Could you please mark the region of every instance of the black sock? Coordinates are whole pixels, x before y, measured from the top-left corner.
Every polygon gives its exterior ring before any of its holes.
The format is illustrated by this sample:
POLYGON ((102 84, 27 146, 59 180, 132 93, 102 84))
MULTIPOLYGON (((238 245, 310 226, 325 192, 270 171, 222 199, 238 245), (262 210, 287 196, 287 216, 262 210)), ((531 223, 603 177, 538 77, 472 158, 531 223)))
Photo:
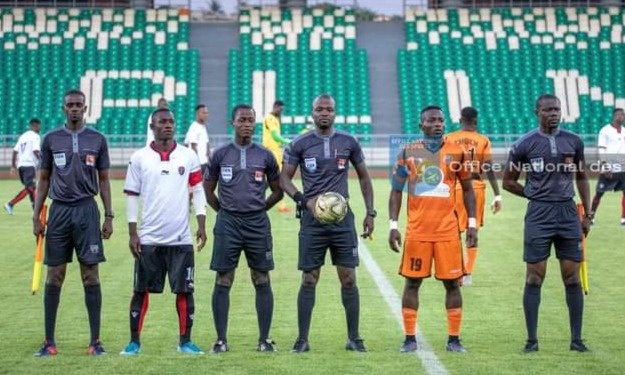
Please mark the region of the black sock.
POLYGON ((194 295, 191 293, 182 293, 176 295, 176 306, 179 319, 180 339, 180 344, 182 345, 190 341, 191 341, 191 332, 193 324, 194 312, 194 295))
POLYGON ((584 299, 582 289, 580 283, 565 286, 566 294, 566 300, 569 312, 571 336, 572 341, 580 341, 581 337, 583 317, 584 299))
POLYGON ((130 314, 129 312, 130 323, 131 341, 140 344, 140 336, 145 316, 147 312, 149 304, 149 293, 145 292, 134 292, 130 305, 130 314))
POLYGON ((89 319, 89 323, 91 335, 91 342, 93 343, 99 340, 100 331, 101 313, 102 298, 100 284, 94 285, 84 286, 85 296, 85 302, 87 309, 89 319))
POLYGON ((523 298, 523 304, 528 335, 528 341, 537 341, 537 334, 538 314, 541 297, 541 286, 526 283, 523 298))
POLYGON ((312 313, 315 303, 315 287, 307 286, 302 285, 299 290, 297 304, 298 313, 298 317, 299 339, 307 340, 308 338, 310 326, 311 325, 312 313))
POLYGON ((359 297, 359 291, 357 286, 353 286, 348 288, 344 287, 341 288, 341 297, 342 301, 345 311, 347 323, 348 334, 348 338, 351 340, 359 338, 359 312, 360 308, 359 297))
POLYGON ((414 335, 405 335, 405 341, 408 342, 416 342, 416 336, 414 335))
POLYGON ((274 299, 270 282, 263 284, 255 285, 256 293, 256 308, 259 330, 259 342, 268 339, 272 320, 273 313, 274 299))
POLYGON ((216 284, 212 296, 212 303, 213 317, 218 340, 226 341, 227 337, 227 331, 229 307, 229 297, 230 287, 216 284))
POLYGON ((61 288, 56 286, 47 285, 45 286, 44 303, 45 329, 45 334, 47 342, 54 345, 55 335, 55 329, 56 319, 58 308, 60 301, 60 294, 61 288))

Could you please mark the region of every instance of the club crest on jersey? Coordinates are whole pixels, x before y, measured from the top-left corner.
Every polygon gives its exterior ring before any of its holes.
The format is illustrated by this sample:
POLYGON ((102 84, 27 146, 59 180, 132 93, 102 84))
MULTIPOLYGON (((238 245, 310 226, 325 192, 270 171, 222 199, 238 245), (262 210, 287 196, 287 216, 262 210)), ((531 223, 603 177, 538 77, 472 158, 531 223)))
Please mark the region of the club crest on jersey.
POLYGON ((86 156, 85 163, 87 166, 95 166, 96 156, 91 154, 87 154, 86 156))
POLYGON ((263 181, 263 177, 264 175, 263 171, 257 170, 254 174, 254 178, 256 182, 261 182, 263 181))
POLYGON ((233 174, 232 167, 227 167, 223 166, 220 171, 221 177, 221 179, 225 182, 229 182, 232 180, 233 176, 233 174))
POLYGON ((531 167, 533 172, 543 172, 544 170, 544 161, 542 157, 537 157, 539 158, 534 158, 530 159, 530 161, 531 167))
POLYGON ((338 169, 341 170, 345 169, 346 167, 346 159, 341 159, 343 158, 339 159, 338 159, 337 163, 338 165, 338 169))
POLYGON ((180 166, 179 168, 178 166, 178 172, 180 175, 184 175, 185 171, 185 167, 184 166, 180 166))
POLYGON ((307 158, 305 159, 304 160, 304 166, 307 171, 311 172, 315 172, 317 169, 317 165, 316 158, 307 158))

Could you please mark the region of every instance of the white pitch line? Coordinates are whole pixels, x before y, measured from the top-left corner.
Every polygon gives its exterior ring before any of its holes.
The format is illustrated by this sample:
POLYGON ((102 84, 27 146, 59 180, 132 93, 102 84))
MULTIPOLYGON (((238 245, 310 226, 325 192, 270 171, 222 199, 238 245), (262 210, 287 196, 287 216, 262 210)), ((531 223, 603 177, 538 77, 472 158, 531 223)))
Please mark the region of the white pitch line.
MULTIPOLYGON (((401 299, 377 263, 372 257, 369 251, 363 241, 359 240, 359 256, 366 268, 373 278, 378 288, 385 300, 400 327, 403 329, 403 318, 401 314, 401 299)), ((435 375, 447 375, 448 372, 435 354, 423 335, 419 332, 417 336, 419 347, 416 353, 422 363, 423 367, 428 374, 435 375)))

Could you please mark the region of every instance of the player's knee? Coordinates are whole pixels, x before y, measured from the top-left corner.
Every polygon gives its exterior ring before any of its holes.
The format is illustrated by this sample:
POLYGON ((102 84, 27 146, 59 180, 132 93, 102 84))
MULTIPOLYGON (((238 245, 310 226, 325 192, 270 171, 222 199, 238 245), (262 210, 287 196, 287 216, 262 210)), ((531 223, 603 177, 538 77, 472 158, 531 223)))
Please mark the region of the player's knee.
POLYGON ((48 269, 46 279, 46 285, 47 285, 60 288, 63 284, 65 277, 65 273, 63 268, 57 267, 48 267, 48 269))
POLYGON ((267 285, 270 283, 270 279, 269 274, 268 272, 263 272, 252 270, 252 274, 251 275, 253 284, 256 286, 267 285))
POLYGON ((417 293, 419 290, 422 280, 423 279, 410 278, 406 278, 405 280, 405 284, 404 288, 406 291, 413 292, 417 293))
POLYGON ((303 276, 302 277, 302 286, 308 287, 312 287, 312 288, 316 287, 316 285, 318 281, 318 276, 311 272, 304 272, 303 276))
POLYGON ((533 287, 537 287, 539 288, 541 287, 543 282, 543 278, 538 274, 528 274, 526 278, 526 284, 527 284, 533 287))
POLYGON ((443 284, 447 292, 453 291, 460 290, 460 286, 458 278, 453 280, 443 280, 443 284))
POLYGON ((228 271, 224 272, 218 272, 215 280, 215 284, 221 286, 227 287, 229 288, 232 286, 234 278, 234 271, 228 271))
POLYGON ((564 283, 566 287, 580 285, 580 282, 579 275, 576 271, 575 273, 573 273, 564 277, 563 280, 564 283))
POLYGON ((356 286, 356 282, 355 278, 347 277, 346 277, 341 280, 341 287, 344 288, 348 289, 355 288, 356 286))

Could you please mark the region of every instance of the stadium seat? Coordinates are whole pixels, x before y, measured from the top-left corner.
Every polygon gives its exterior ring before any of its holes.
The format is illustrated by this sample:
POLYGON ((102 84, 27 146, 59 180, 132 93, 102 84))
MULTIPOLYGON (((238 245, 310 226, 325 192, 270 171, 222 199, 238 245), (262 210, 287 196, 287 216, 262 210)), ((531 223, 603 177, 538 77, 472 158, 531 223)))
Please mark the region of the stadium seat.
MULTIPOLYGON (((337 124, 337 128, 365 135, 370 134, 372 129, 369 96, 368 61, 365 50, 358 50, 355 45, 356 29, 355 17, 352 10, 331 7, 282 10, 272 7, 242 9, 239 15, 240 50, 231 50, 229 57, 229 111, 239 102, 252 103, 257 112, 259 121, 269 112, 274 99, 283 99, 286 104, 283 115, 294 121, 282 123, 282 134, 296 134, 305 128, 305 116, 309 115, 311 102, 315 95, 326 92, 332 94, 337 102, 337 116, 353 121, 337 124)), ((262 129, 259 125, 256 132, 260 133, 262 129)))
MULTIPOLYGON (((0 20, 2 65, 0 69, 0 92, 6 100, 0 111, 0 134, 18 134, 23 132, 29 118, 38 117, 45 119, 41 127, 44 132, 62 123, 64 119, 60 109, 63 93, 72 88, 81 88, 87 95, 89 110, 87 123, 110 135, 144 135, 146 118, 153 108, 152 97, 166 96, 175 112, 178 122, 186 125, 192 121, 193 113, 189 110, 197 101, 199 66, 199 51, 188 48, 188 15, 173 10, 107 9, 84 9, 4 8, 0 20)), ((182 133, 185 127, 178 127, 177 132, 182 133)), ((112 137, 119 140, 125 137, 112 137)))
POLYGON ((625 57, 624 10, 617 7, 587 8, 535 8, 434 9, 426 10, 409 8, 406 12, 405 25, 406 48, 398 52, 398 81, 404 132, 414 132, 419 109, 428 104, 439 104, 445 109, 446 120, 452 129, 458 126, 459 108, 470 104, 480 110, 480 125, 483 131, 491 133, 522 133, 535 126, 533 110, 536 98, 543 93, 556 93, 563 102, 563 118, 564 126, 582 134, 596 133, 596 122, 603 123, 617 102, 625 104, 625 72, 620 68, 625 57))

